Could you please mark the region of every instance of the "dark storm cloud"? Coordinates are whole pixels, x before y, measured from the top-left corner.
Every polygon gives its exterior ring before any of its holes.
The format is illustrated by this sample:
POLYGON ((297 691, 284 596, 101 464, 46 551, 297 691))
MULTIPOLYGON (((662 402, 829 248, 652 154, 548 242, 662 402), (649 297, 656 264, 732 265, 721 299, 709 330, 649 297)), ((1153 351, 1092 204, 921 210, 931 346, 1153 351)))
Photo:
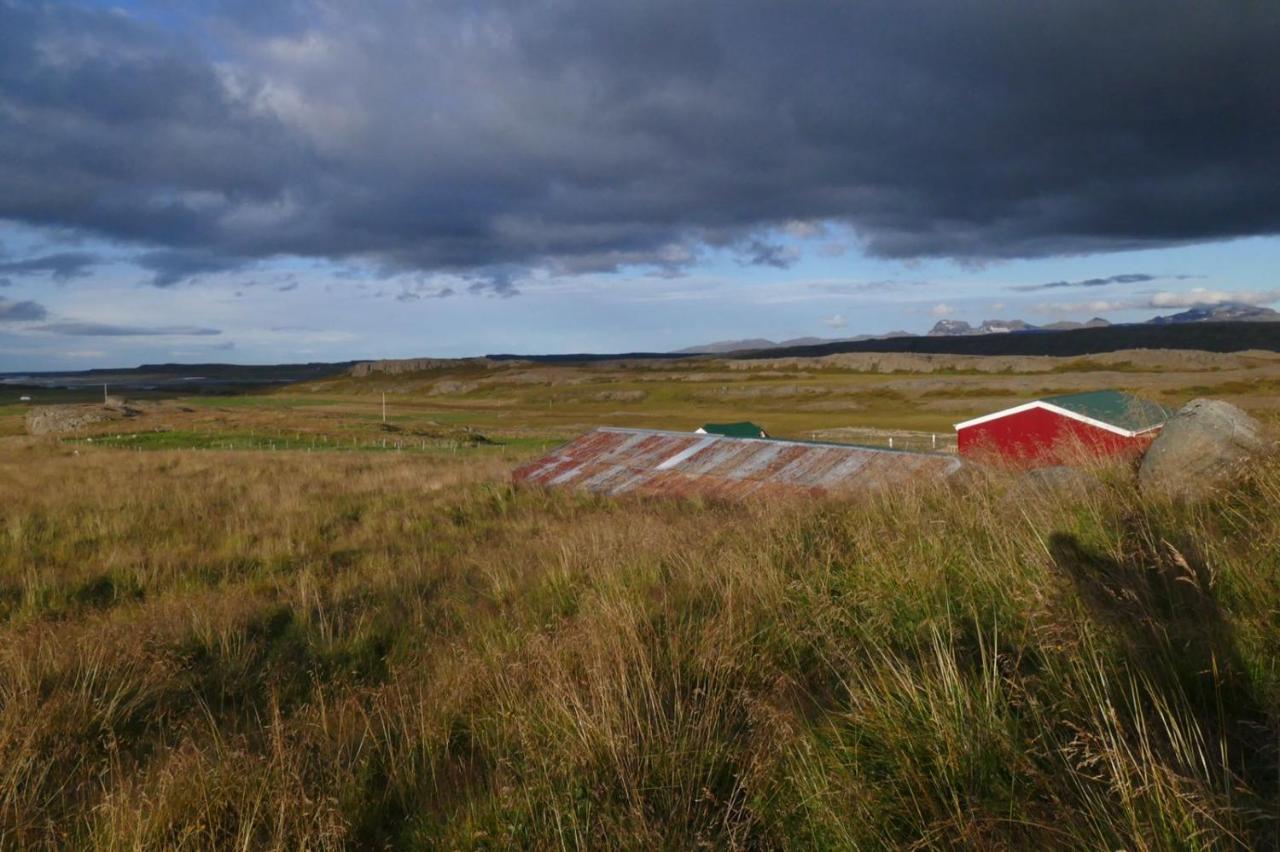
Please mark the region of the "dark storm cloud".
POLYGON ((39 331, 66 336, 115 337, 142 336, 212 336, 222 334, 221 330, 217 329, 183 325, 144 327, 80 321, 62 321, 44 324, 36 327, 39 331))
POLYGON ((575 273, 639 264, 677 272, 703 246, 748 247, 747 258, 775 266, 787 259, 764 242, 753 255, 751 240, 792 220, 848 222, 871 254, 894 257, 941 256, 969 260, 1107 251, 1280 232, 1280 109, 1280 3, 1184 0, 1047 0, 1037 3, 870 0, 863 2, 536 0, 375 1, 365 4, 234 2, 175 26, 96 7, 0 1, 0 218, 88 232, 157 250, 145 263, 158 287, 277 255, 327 258, 394 270, 449 270, 473 276, 484 292, 515 293, 513 268, 575 273))
POLYGON ((88 275, 89 269, 100 260, 94 255, 82 252, 61 252, 18 260, 0 261, 0 273, 13 274, 47 274, 55 280, 64 281, 88 275))
POLYGON ((47 311, 44 306, 33 301, 13 301, 0 299, 0 322, 13 322, 41 320, 47 316, 47 311))

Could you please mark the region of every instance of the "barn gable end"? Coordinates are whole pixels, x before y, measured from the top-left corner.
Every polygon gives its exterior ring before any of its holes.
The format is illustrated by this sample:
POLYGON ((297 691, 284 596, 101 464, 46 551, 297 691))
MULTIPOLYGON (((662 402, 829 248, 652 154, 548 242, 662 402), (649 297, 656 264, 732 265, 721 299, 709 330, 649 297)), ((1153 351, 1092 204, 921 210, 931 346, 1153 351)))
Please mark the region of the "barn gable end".
POLYGON ((1068 444, 1098 454, 1112 454, 1139 450, 1151 441, 1171 414, 1164 406, 1132 395, 1115 391, 1097 391, 1049 397, 988 414, 956 424, 958 448, 962 454, 988 453, 1014 460, 1059 462, 1068 444))

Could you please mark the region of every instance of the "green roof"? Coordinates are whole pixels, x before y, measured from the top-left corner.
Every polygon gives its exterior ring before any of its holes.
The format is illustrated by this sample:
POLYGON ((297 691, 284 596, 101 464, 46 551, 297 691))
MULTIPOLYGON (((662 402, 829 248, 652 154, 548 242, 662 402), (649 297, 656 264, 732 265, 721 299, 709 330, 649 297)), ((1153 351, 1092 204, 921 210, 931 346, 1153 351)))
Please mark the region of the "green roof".
POLYGON ((1162 425, 1174 413, 1162 405, 1127 393, 1111 390, 1104 390, 1046 397, 1042 401, 1077 414, 1133 432, 1140 432, 1162 425))
POLYGON ((765 431, 759 426, 748 421, 728 423, 711 423, 703 424, 701 430, 709 434, 739 438, 758 438, 767 437, 765 431))

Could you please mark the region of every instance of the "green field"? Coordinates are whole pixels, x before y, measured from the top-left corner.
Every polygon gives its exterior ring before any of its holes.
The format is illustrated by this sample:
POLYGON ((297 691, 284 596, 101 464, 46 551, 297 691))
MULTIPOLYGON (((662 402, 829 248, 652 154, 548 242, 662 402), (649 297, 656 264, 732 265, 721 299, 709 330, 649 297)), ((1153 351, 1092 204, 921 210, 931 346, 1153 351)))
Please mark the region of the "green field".
POLYGON ((324 380, 265 393, 141 400, 137 415, 62 434, 22 436, 25 406, 0 410, 0 615, 0 848, 232 848, 1255 849, 1280 842, 1280 457, 1261 458, 1203 502, 1144 497, 1127 465, 1099 465, 1094 489, 1045 489, 1010 471, 976 469, 956 481, 846 497, 723 503, 709 500, 619 499, 512 487, 514 465, 598 422, 686 429, 704 420, 750 417, 781 433, 908 424, 940 429, 956 411, 1018 398, 1029 389, 1109 385, 1118 375, 1168 403, 1195 386, 1246 385, 1235 398, 1265 417, 1272 409, 1253 383, 1269 365, 1210 363, 1181 374, 1142 366, 883 372, 785 363, 755 368, 508 367, 324 380))

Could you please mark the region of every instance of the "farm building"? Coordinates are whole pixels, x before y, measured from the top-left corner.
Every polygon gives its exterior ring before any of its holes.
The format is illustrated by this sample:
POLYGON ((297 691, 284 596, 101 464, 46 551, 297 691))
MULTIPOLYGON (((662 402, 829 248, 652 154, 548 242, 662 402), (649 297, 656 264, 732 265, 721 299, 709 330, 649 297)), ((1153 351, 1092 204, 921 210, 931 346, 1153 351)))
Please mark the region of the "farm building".
POLYGON ((769 437, 763 428, 749 421, 742 421, 729 423, 707 423, 695 430, 695 434, 710 434, 738 438, 765 438, 769 437))
POLYGON ((1040 463, 1059 463, 1082 449, 1095 454, 1114 454, 1141 451, 1152 441, 1171 414, 1164 406, 1126 393, 1108 390, 1047 397, 955 424, 959 452, 968 455, 991 453, 1014 461, 1040 463))
POLYGON ((728 437, 718 435, 600 427, 514 472, 513 477, 519 483, 584 490, 601 494, 698 495, 731 499, 757 495, 792 494, 819 495, 885 485, 896 485, 921 476, 942 478, 956 471, 962 463, 955 456, 897 451, 847 445, 728 437))

